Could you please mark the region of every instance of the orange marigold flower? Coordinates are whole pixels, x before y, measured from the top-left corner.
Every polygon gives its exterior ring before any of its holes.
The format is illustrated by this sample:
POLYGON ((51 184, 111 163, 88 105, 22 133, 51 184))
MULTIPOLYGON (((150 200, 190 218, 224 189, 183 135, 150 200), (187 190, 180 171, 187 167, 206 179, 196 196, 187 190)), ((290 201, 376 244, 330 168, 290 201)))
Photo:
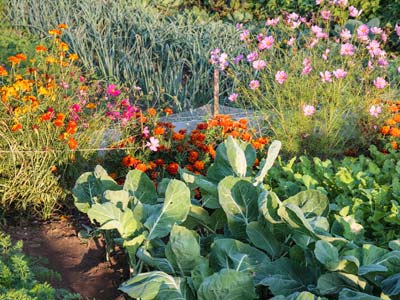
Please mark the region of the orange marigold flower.
POLYGON ((188 155, 188 159, 190 163, 193 163, 198 160, 199 156, 199 153, 196 151, 193 150, 189 151, 188 155))
POLYGON ((170 165, 169 163, 166 169, 168 173, 169 172, 171 175, 175 175, 177 174, 179 169, 179 165, 175 162, 171 162, 170 165))
POLYGON ((246 132, 242 134, 241 137, 242 140, 247 142, 250 141, 251 137, 252 136, 248 133, 246 132))
POLYGON ((53 124, 57 127, 59 127, 63 126, 64 122, 64 120, 62 119, 57 119, 53 121, 53 124))
POLYGON ((154 135, 161 135, 165 134, 165 129, 163 127, 159 126, 158 126, 156 127, 155 127, 154 131, 154 135))
POLYGON ((67 125, 66 130, 67 133, 72 135, 72 134, 76 133, 77 129, 77 125, 75 121, 69 121, 67 125))
POLYGON ((397 123, 399 123, 400 121, 400 114, 396 114, 393 116, 393 120, 397 123))
POLYGON ((172 139, 176 141, 180 141, 184 139, 185 137, 185 135, 183 134, 178 133, 174 132, 172 138, 172 139))
POLYGON ((155 160, 155 164, 158 166, 163 166, 165 163, 163 159, 159 158, 155 160))
POLYGON ((390 129, 390 135, 394 137, 400 137, 400 129, 395 127, 394 127, 390 129))
POLYGON ((122 160, 122 165, 126 167, 130 167, 134 166, 137 161, 135 158, 130 155, 125 156, 122 160))
POLYGON ((392 140, 391 145, 394 150, 398 150, 398 143, 394 141, 393 142, 392 140))
POLYGON ((197 129, 200 130, 204 130, 208 129, 208 124, 206 123, 201 123, 197 124, 197 129))
POLYGON ((150 179, 155 180, 158 178, 159 174, 159 172, 153 171, 150 173, 150 179))
POLYGON ((387 119, 389 120, 386 120, 387 125, 392 126, 394 126, 396 123, 396 121, 392 119, 387 119))
POLYGON ((253 147, 258 150, 258 149, 262 149, 260 148, 264 145, 262 144, 261 143, 257 141, 253 141, 252 144, 253 147))
POLYGON ((8 72, 4 67, 0 65, 0 76, 8 76, 8 72))
POLYGON ((95 109, 97 107, 95 103, 88 103, 88 105, 87 103, 85 107, 88 109, 95 109))
POLYGON ((56 172, 58 170, 56 166, 54 165, 50 167, 50 171, 52 172, 56 172))
POLYGON ((397 105, 393 104, 389 107, 389 111, 392 113, 394 113, 398 112, 399 109, 397 105))
POLYGON ((234 138, 238 138, 240 135, 240 133, 238 131, 234 130, 229 134, 234 138))
POLYGON ((206 152, 210 154, 210 156, 214 159, 216 155, 216 151, 212 145, 208 145, 207 148, 206 152))
POLYGON ((204 170, 205 165, 203 161, 195 161, 193 165, 195 169, 198 169, 196 170, 200 171, 204 170))
POLYGON ((173 110, 170 108, 165 108, 164 111, 166 114, 167 115, 169 115, 173 114, 173 110))
POLYGON ((21 61, 20 59, 15 56, 10 56, 9 58, 8 56, 8 61, 13 65, 19 64, 21 61))
POLYGON ((145 164, 144 163, 140 163, 136 165, 135 169, 138 170, 143 171, 141 172, 146 172, 147 168, 145 164))
POLYGON ((186 169, 191 172, 195 171, 194 170, 194 167, 191 165, 186 165, 185 168, 186 169))
POLYGON ((51 35, 55 35, 53 36, 60 35, 62 34, 61 30, 57 29, 51 29, 53 30, 49 30, 48 33, 51 35))
POLYGON ((77 58, 79 58, 77 54, 73 53, 72 53, 70 54, 69 54, 68 58, 70 59, 68 60, 75 61, 79 59, 77 58))
POLYGON ((152 108, 148 108, 147 111, 147 113, 151 116, 155 116, 157 113, 156 109, 152 108))
POLYGON ((47 50, 47 48, 46 47, 42 45, 38 45, 35 49, 36 52, 46 52, 47 50))
POLYGON ((264 137, 261 137, 257 139, 258 142, 264 145, 268 143, 268 139, 264 137))
POLYGON ((218 121, 214 119, 208 121, 208 125, 211 127, 215 127, 219 125, 218 121))
POLYGON ((388 126, 384 126, 381 128, 381 132, 383 135, 387 135, 389 133, 390 129, 390 127, 388 126))
POLYGON ((20 54, 16 54, 15 57, 16 57, 22 61, 24 61, 28 58, 22 53, 18 53, 20 54))
POLYGON ((72 137, 71 136, 68 142, 68 145, 71 150, 73 150, 77 149, 78 145, 77 141, 72 137))
POLYGON ((68 44, 64 43, 66 42, 61 42, 59 45, 60 52, 61 51, 68 51, 69 47, 68 44))
POLYGON ((152 161, 150 161, 147 165, 147 169, 150 170, 151 170, 157 167, 156 163, 152 161))
POLYGON ((68 25, 63 23, 62 23, 58 25, 58 28, 61 29, 67 29, 68 27, 68 25))
POLYGON ((253 167, 255 167, 259 166, 259 160, 257 157, 254 162, 253 167))
POLYGON ((22 124, 18 123, 17 123, 13 125, 11 129, 14 133, 15 132, 18 131, 22 129, 22 124))

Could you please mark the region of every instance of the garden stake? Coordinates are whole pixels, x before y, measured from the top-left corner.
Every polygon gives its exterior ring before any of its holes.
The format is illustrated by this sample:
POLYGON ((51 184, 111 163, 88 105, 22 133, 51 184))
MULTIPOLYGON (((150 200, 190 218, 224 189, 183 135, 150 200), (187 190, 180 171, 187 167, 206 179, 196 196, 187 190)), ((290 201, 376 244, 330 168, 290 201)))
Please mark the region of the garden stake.
POLYGON ((218 68, 214 68, 214 98, 213 115, 214 117, 219 114, 219 72, 218 68))

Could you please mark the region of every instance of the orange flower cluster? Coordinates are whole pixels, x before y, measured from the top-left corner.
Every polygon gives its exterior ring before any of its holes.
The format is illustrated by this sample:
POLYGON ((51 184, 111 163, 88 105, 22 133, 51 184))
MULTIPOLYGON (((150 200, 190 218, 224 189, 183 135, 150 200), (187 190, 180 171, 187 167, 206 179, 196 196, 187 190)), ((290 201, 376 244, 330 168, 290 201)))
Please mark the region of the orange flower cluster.
MULTIPOLYGON (((175 132, 173 124, 166 122, 155 122, 148 119, 143 124, 144 127, 152 127, 151 134, 159 140, 160 144, 157 151, 153 152, 145 152, 147 156, 140 151, 140 159, 134 157, 128 154, 122 160, 122 165, 127 168, 136 169, 147 172, 152 179, 156 182, 158 177, 162 178, 167 174, 174 177, 178 172, 179 167, 184 168, 196 174, 206 174, 208 167, 213 161, 216 155, 216 147, 226 139, 230 135, 245 142, 251 142, 256 150, 262 150, 269 140, 264 137, 255 137, 254 131, 248 130, 247 120, 241 119, 236 121, 227 115, 218 115, 215 117, 205 122, 201 122, 189 133, 185 128, 175 132)), ((148 109, 145 114, 151 118, 157 115, 156 109, 148 109)), ((164 111, 167 116, 173 112, 167 109, 164 111)))
POLYGON ((390 101, 385 102, 389 105, 388 110, 389 115, 390 117, 389 118, 385 120, 385 125, 381 127, 380 131, 384 138, 388 140, 394 150, 398 150, 398 144, 400 136, 400 101, 396 102, 390 101))

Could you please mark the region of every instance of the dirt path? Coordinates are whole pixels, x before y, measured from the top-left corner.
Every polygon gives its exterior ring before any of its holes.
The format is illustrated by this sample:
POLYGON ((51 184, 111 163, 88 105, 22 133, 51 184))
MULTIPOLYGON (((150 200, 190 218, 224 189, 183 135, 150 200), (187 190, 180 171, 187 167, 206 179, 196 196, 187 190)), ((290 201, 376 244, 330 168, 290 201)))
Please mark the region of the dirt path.
POLYGON ((118 291, 118 287, 126 275, 126 263, 122 254, 117 254, 112 257, 112 263, 105 262, 105 253, 102 240, 90 240, 89 243, 84 243, 78 238, 76 229, 69 221, 52 221, 51 223, 45 224, 38 224, 22 227, 8 227, 6 231, 10 234, 14 240, 23 240, 25 253, 32 256, 41 256, 46 258, 49 262, 48 267, 60 273, 62 277, 62 282, 53 282, 54 286, 61 288, 65 288, 73 292, 79 293, 88 300, 117 300, 125 299, 118 291))

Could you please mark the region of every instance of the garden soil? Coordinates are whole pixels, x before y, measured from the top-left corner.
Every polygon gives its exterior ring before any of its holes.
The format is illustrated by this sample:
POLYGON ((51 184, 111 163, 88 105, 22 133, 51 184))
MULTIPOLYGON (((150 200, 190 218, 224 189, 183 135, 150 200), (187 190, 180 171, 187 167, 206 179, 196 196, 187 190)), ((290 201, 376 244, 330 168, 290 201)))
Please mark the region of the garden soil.
POLYGON ((45 258, 49 262, 45 266, 61 274, 62 281, 57 281, 51 282, 55 287, 67 289, 72 292, 79 293, 86 300, 122 300, 126 298, 118 292, 118 286, 127 278, 128 272, 126 259, 122 252, 114 252, 110 258, 110 262, 106 262, 105 247, 102 239, 92 239, 83 241, 78 236, 78 232, 72 222, 62 215, 59 220, 53 220, 47 223, 38 223, 27 226, 9 227, 5 231, 12 236, 13 241, 22 240, 24 244, 23 250, 27 255, 34 256, 39 256, 45 258))

